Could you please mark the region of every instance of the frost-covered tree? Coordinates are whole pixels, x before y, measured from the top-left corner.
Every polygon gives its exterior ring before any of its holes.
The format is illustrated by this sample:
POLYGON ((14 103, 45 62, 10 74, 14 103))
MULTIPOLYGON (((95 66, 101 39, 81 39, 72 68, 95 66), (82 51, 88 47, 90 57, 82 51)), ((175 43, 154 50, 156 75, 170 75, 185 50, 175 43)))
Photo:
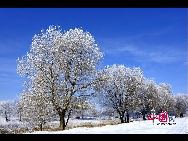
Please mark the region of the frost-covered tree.
POLYGON ((53 111, 53 110, 51 102, 47 99, 47 97, 41 93, 32 93, 26 92, 22 94, 21 95, 19 103, 19 108, 21 109, 21 113, 23 121, 25 121, 29 122, 32 127, 34 127, 38 126, 42 132, 43 126, 48 120, 49 122, 54 112, 53 111))
POLYGON ((175 98, 175 108, 176 116, 180 116, 180 114, 185 114, 188 107, 188 96, 183 94, 174 96, 175 98))
POLYGON ((175 104, 174 98, 172 94, 171 86, 170 85, 165 83, 162 83, 158 85, 158 97, 159 95, 158 103, 158 107, 157 111, 159 112, 164 111, 170 112, 174 110, 174 102, 175 104))
POLYGON ((14 110, 14 105, 13 101, 4 101, 0 103, 1 115, 2 116, 5 118, 6 122, 10 121, 11 120, 11 116, 13 116, 14 110))
POLYGON ((159 99, 158 94, 158 89, 157 89, 158 87, 156 83, 155 82, 155 81, 148 79, 145 78, 142 84, 141 88, 139 92, 140 106, 141 112, 143 116, 143 120, 146 120, 145 114, 149 113, 152 109, 157 109, 158 104, 157 104, 159 99))
POLYGON ((34 36, 32 41, 31 48, 27 55, 18 60, 18 64, 17 68, 18 72, 21 76, 25 76, 28 80, 32 81, 38 77, 40 77, 41 83, 37 83, 38 87, 30 87, 30 91, 42 91, 43 94, 47 95, 54 108, 59 116, 60 124, 60 129, 65 129, 66 125, 65 116, 71 112, 74 104, 75 97, 79 96, 82 91, 86 91, 85 95, 89 93, 92 85, 99 80, 95 76, 96 72, 96 68, 100 61, 103 56, 98 47, 93 36, 89 32, 85 32, 81 29, 77 28, 62 32, 60 28, 55 26, 51 26, 45 31, 41 31, 41 33, 34 36))
POLYGON ((125 122, 129 122, 129 112, 137 108, 137 107, 139 103, 138 94, 142 81, 143 77, 143 73, 141 69, 139 68, 128 68, 123 65, 113 65, 110 67, 108 67, 100 72, 99 73, 100 77, 105 77, 103 78, 107 80, 101 82, 96 85, 96 88, 99 92, 104 94, 105 99, 104 103, 109 106, 113 107, 119 115, 119 117, 121 121, 121 123, 125 122), (125 116, 125 112, 126 114, 126 119, 125 116))

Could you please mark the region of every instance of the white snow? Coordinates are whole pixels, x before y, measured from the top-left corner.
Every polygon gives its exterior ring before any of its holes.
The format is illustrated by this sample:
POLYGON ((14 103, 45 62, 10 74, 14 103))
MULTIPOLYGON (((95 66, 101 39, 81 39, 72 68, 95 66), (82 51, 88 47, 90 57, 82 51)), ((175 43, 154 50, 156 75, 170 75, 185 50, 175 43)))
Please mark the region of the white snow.
POLYGON ((109 125, 101 127, 95 127, 91 128, 81 127, 67 130, 61 131, 42 131, 32 132, 32 134, 188 134, 188 117, 183 117, 185 118, 176 118, 175 121, 176 124, 174 125, 160 125, 154 124, 153 126, 153 122, 151 120, 143 121, 135 121, 130 123, 126 123, 115 125, 109 125))

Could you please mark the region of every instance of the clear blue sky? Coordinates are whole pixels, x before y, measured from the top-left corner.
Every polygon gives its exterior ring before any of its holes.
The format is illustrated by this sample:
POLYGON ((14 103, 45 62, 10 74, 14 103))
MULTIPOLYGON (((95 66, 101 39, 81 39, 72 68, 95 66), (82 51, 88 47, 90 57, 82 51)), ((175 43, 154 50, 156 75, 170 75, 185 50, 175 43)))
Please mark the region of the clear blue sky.
POLYGON ((0 11, 0 100, 15 99, 22 90, 23 80, 16 72, 16 59, 25 55, 27 51, 29 51, 31 40, 34 34, 39 33, 41 29, 46 29, 50 25, 60 25, 62 29, 68 30, 68 29, 76 27, 81 27, 85 30, 89 31, 95 38, 105 55, 102 66, 116 64, 123 64, 130 67, 134 66, 139 67, 143 70, 146 77, 154 78, 158 83, 165 82, 170 83, 174 94, 179 93, 188 93, 188 80, 187 69, 188 65, 187 56, 187 9, 180 9, 164 8, 160 9, 152 8, 120 8, 114 8, 110 9, 106 8, 102 9, 92 8, 93 9, 85 8, 82 9, 78 8, 74 9, 64 8, 54 9, 50 8, 32 9, 27 8, 15 9, 1 8, 0 11))

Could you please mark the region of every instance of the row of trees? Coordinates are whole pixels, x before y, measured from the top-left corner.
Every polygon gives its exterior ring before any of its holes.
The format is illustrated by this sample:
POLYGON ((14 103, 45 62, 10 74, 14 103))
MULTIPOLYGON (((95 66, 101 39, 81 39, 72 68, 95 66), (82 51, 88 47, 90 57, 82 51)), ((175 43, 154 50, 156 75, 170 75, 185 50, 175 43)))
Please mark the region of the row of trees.
MULTIPOLYGON (((52 105, 48 107, 43 106, 48 104, 46 103, 42 103, 41 101, 37 101, 42 97, 35 97, 29 94, 24 94, 19 101, 14 101, 0 102, 0 116, 5 118, 5 121, 15 120, 16 119, 22 122, 26 121, 27 122, 33 127, 38 126, 42 130, 44 124, 47 122, 53 121, 58 119, 58 117, 56 113, 53 109, 52 105)), ((74 110, 73 110, 71 115, 74 117, 80 116, 78 117, 82 118, 86 115, 90 115, 97 117, 101 117, 105 116, 112 117, 116 117, 118 114, 122 123, 125 122, 129 122, 129 114, 133 113, 134 112, 139 115, 136 116, 144 115, 143 116, 143 120, 146 119, 145 115, 151 111, 152 107, 151 105, 150 107, 149 100, 152 104, 152 102, 155 98, 150 97, 150 99, 146 100, 146 97, 142 99, 145 99, 147 103, 144 109, 143 104, 136 104, 135 107, 137 108, 133 108, 131 109, 129 105, 127 109, 122 115, 121 113, 123 112, 118 112, 118 108, 113 106, 112 102, 108 96, 103 94, 97 97, 100 101, 99 103, 103 105, 102 106, 99 111, 91 102, 87 101, 84 100, 86 99, 80 99, 77 101, 77 105, 74 110)), ((179 94, 177 95, 173 95, 171 100, 173 106, 168 108, 168 105, 163 105, 164 102, 158 102, 156 108, 156 112, 161 112, 162 108, 159 107, 166 107, 167 111, 171 114, 178 116, 185 113, 187 109, 188 105, 188 96, 183 94, 179 94)), ((115 105, 118 105, 119 103, 118 99, 115 105)), ((157 93, 154 95, 158 95, 157 93)), ((166 100, 168 99, 167 97, 166 100)))
POLYGON ((153 80, 144 77, 143 72, 140 68, 133 67, 133 68, 126 67, 123 65, 112 65, 99 72, 100 77, 109 78, 102 81, 95 86, 96 90, 102 95, 104 100, 102 101, 104 105, 108 108, 113 108, 119 115, 121 123, 129 122, 129 113, 136 111, 142 113, 144 121, 146 119, 145 115, 153 109, 158 113, 162 111, 167 111, 171 114, 176 114, 177 117, 181 113, 185 113, 188 106, 188 95, 179 95, 173 96, 170 85, 165 83, 158 84, 153 80))
POLYGON ((173 111, 175 105, 177 109, 183 105, 177 103, 181 101, 182 103, 182 97, 178 98, 175 100, 173 96, 169 85, 165 84, 161 84, 157 85, 154 81, 144 78, 143 71, 139 68, 129 68, 122 65, 113 65, 102 70, 97 69, 104 54, 100 50, 93 37, 90 33, 77 28, 62 32, 60 28, 61 27, 51 26, 48 29, 34 36, 32 41, 31 48, 27 55, 18 60, 17 70, 20 75, 26 78, 24 90, 20 97, 19 104, 19 109, 24 116, 29 121, 38 121, 38 125, 40 125, 41 129, 43 124, 55 115, 58 115, 60 123, 60 128, 64 130, 72 113, 77 110, 81 110, 82 111, 93 106, 89 106, 88 99, 92 97, 100 98, 104 106, 115 110, 119 115, 121 122, 129 122, 129 112, 135 110, 142 111, 143 115, 148 112, 153 108, 158 111, 161 110, 173 111))

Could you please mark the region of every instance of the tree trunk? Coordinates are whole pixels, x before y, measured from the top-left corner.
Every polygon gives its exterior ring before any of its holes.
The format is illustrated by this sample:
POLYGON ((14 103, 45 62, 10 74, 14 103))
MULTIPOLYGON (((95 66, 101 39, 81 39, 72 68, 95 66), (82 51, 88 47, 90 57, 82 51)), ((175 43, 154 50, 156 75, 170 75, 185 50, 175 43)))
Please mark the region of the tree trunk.
POLYGON ((146 116, 144 112, 143 115, 143 120, 146 120, 146 116))
POLYGON ((124 123, 124 117, 125 116, 121 115, 120 116, 121 123, 124 123))
POLYGON ((183 118, 183 113, 180 113, 180 118, 183 118))
POLYGON ((143 120, 146 120, 146 112, 145 108, 142 112, 143 118, 143 120))
POLYGON ((19 121, 21 121, 21 113, 19 116, 19 121))
POLYGON ((5 113, 5 117, 7 123, 9 121, 8 118, 6 110, 5 113))
POLYGON ((122 111, 123 112, 118 111, 120 118, 121 123, 124 123, 125 122, 124 117, 124 113, 126 112, 122 111))
POLYGON ((42 122, 40 125, 40 131, 42 131, 42 122))
POLYGON ((127 111, 126 116, 126 120, 127 118, 126 123, 129 123, 129 113, 127 111))
POLYGON ((70 109, 68 114, 67 119, 65 125, 66 127, 67 125, 69 120, 72 110, 73 109, 70 109))
POLYGON ((65 130, 66 125, 65 124, 65 111, 59 113, 60 120, 60 124, 59 128, 63 130, 65 130))

